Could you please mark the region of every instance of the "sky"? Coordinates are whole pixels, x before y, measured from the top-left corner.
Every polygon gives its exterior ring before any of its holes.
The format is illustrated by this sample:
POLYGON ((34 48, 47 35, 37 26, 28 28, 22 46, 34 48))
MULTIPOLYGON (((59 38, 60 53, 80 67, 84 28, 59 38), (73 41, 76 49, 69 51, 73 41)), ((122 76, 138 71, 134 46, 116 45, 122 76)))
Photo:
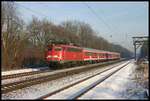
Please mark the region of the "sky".
POLYGON ((132 37, 139 36, 148 36, 148 5, 149 7, 148 2, 99 2, 72 2, 42 2, 40 1, 36 2, 16 2, 18 6, 20 14, 20 15, 24 20, 27 23, 31 21, 33 15, 40 19, 46 18, 47 19, 53 23, 57 25, 64 21, 71 20, 76 20, 84 22, 90 24, 91 27, 97 32, 98 32, 98 36, 100 36, 107 40, 107 41, 112 43, 121 45, 126 48, 133 52, 134 50, 132 37))

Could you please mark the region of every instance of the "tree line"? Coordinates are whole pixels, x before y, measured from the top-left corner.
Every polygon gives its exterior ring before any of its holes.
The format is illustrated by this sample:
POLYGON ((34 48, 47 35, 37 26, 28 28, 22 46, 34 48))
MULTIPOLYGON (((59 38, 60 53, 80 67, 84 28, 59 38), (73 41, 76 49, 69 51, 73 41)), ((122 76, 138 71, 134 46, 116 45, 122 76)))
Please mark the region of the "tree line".
POLYGON ((38 64, 44 64, 45 50, 47 49, 47 45, 51 43, 51 41, 57 41, 62 40, 76 44, 82 47, 92 48, 97 49, 109 51, 117 52, 121 53, 121 57, 125 58, 126 57, 130 57, 132 53, 124 47, 110 43, 102 37, 98 36, 98 32, 94 31, 90 25, 84 22, 75 20, 71 21, 64 21, 57 25, 46 19, 41 20, 34 16, 33 16, 31 21, 29 23, 25 24, 24 20, 19 16, 18 7, 14 2, 2 2, 2 8, 1 23, 1 27, 2 31, 1 35, 2 59, 2 70, 6 70, 11 69, 18 66, 18 67, 23 66, 38 64))

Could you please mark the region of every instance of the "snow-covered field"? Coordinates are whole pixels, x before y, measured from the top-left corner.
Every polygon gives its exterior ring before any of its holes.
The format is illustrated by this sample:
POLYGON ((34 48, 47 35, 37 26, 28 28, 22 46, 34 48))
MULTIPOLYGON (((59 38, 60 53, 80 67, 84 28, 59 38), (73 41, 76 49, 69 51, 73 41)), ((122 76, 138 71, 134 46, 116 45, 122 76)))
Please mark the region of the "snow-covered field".
POLYGON ((14 70, 2 72, 1 76, 2 74, 2 76, 7 75, 15 74, 19 73, 30 72, 34 71, 45 70, 49 68, 50 67, 40 67, 36 68, 32 68, 24 69, 14 70))
MULTIPOLYGON (((79 98, 80 99, 145 99, 144 96, 144 94, 138 95, 138 94, 133 96, 133 93, 137 93, 136 92, 132 92, 131 94, 131 90, 130 89, 130 94, 127 90, 129 90, 128 88, 136 88, 137 85, 134 83, 133 76, 134 76, 133 74, 135 70, 136 66, 134 63, 134 61, 131 62, 131 63, 124 68, 120 70, 120 71, 116 73, 104 82, 102 82, 102 83, 91 90, 84 95, 79 98)), ((132 91, 134 91, 133 89, 132 91)))
MULTIPOLYGON (((36 99, 41 96, 46 94, 52 91, 62 87, 71 83, 77 81, 86 77, 97 73, 100 71, 104 70, 104 68, 98 68, 100 69, 95 69, 88 71, 84 73, 76 74, 66 77, 61 78, 57 80, 55 80, 40 84, 25 88, 14 91, 6 94, 2 94, 2 99, 36 99)), ((132 74, 135 67, 133 60, 132 62, 128 67, 123 69, 119 72, 117 73, 112 77, 113 81, 109 81, 109 79, 106 84, 102 84, 105 86, 101 88, 98 89, 100 90, 95 89, 92 90, 93 94, 89 94, 91 93, 90 92, 86 93, 91 95, 87 96, 85 95, 80 99, 99 99, 99 98, 103 99, 112 98, 116 99, 121 98, 130 98, 130 94, 126 95, 126 89, 127 87, 132 85, 132 74), (98 95, 99 94, 101 95, 98 95)), ((105 70, 107 68, 113 67, 111 66, 105 66, 105 70)), ((115 65, 114 63, 113 65, 115 65)))
POLYGON ((126 66, 109 78, 104 81, 106 82, 103 82, 85 94, 86 95, 81 96, 80 100, 81 99, 121 99, 126 98, 121 95, 123 95, 123 91, 125 91, 127 86, 130 85, 131 74, 133 69, 134 69, 134 65, 135 64, 131 63, 130 64, 126 66))

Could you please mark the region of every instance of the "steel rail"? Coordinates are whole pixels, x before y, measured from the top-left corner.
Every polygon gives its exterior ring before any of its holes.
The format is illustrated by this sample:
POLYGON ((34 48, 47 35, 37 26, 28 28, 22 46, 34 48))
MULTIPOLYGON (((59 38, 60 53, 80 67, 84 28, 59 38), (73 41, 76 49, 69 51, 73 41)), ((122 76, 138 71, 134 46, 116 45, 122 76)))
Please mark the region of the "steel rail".
MULTIPOLYGON (((63 69, 67 69, 65 68, 58 68, 60 69, 52 70, 53 69, 47 70, 42 70, 36 71, 26 72, 13 74, 5 75, 0 78, 3 80, 10 79, 20 77, 32 75, 46 72, 50 72, 63 69)), ((104 62, 103 64, 102 62, 102 65, 106 63, 108 62, 104 62)), ((68 67, 66 68, 70 68, 72 67, 68 67)), ((75 68, 77 67, 73 67, 71 68, 75 68)), ((118 61, 120 61, 119 59, 118 61)), ((113 62, 112 60, 111 62, 113 62)), ((114 62, 116 62, 115 60, 114 62)), ((84 66, 83 64, 82 66, 84 66)), ((85 66, 86 66, 86 65, 85 64, 85 66)))
POLYGON ((43 71, 39 70, 41 71, 36 71, 26 72, 14 74, 6 75, 2 76, 1 80, 2 79, 3 80, 15 78, 20 77, 32 75, 41 73, 53 71, 51 70, 41 70, 43 71))

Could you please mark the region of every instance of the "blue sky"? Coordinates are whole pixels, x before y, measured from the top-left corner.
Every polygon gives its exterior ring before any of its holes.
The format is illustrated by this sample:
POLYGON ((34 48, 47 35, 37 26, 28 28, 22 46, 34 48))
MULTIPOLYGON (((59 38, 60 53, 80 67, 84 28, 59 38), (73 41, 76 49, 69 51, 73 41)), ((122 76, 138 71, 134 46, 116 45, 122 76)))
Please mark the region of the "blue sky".
POLYGON ((16 2, 18 5, 20 14, 22 17, 26 22, 27 23, 31 20, 33 15, 41 19, 45 18, 49 20, 55 24, 59 24, 63 21, 72 20, 77 20, 82 21, 91 25, 91 26, 95 31, 99 33, 98 35, 104 38, 110 42, 121 45, 132 51, 133 51, 133 44, 132 37, 135 36, 148 36, 148 2, 16 2), (94 14, 86 5, 87 4, 94 10, 94 14))

